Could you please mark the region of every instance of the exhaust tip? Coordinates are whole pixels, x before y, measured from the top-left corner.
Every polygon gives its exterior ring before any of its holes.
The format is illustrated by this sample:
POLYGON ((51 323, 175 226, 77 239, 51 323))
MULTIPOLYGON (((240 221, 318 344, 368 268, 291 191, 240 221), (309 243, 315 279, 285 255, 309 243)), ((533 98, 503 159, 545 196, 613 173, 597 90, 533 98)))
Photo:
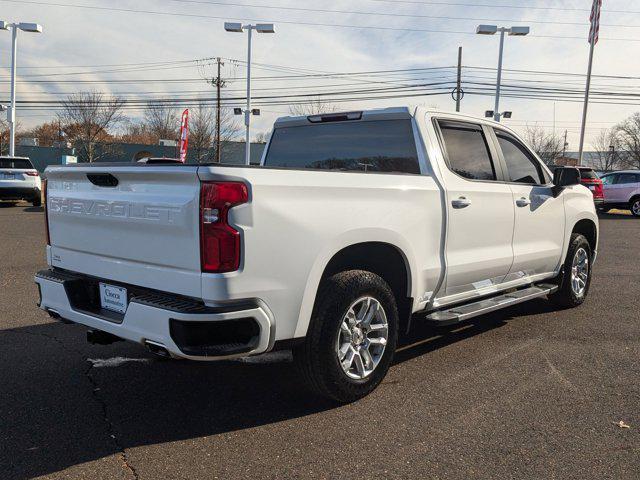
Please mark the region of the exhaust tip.
POLYGON ((162 344, 146 340, 144 344, 147 350, 151 353, 159 357, 166 358, 171 358, 171 356, 167 349, 162 344))

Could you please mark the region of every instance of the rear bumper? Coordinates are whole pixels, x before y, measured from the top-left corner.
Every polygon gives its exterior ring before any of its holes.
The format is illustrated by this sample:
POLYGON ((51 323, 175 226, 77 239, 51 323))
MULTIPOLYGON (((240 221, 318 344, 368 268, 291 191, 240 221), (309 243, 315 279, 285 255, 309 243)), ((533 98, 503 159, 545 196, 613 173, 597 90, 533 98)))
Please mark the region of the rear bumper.
POLYGON ((0 187, 0 200, 32 200, 39 197, 41 193, 39 188, 31 186, 27 187, 0 187))
POLYGON ((58 315, 63 319, 111 334, 121 338, 142 344, 150 343, 164 347, 172 356, 197 360, 216 360, 262 353, 272 349, 274 338, 273 331, 274 325, 267 308, 254 302, 214 308, 205 306, 194 300, 125 285, 128 289, 129 299, 126 313, 122 315, 101 309, 93 287, 98 279, 58 270, 43 270, 36 274, 35 279, 40 291, 40 308, 58 315))

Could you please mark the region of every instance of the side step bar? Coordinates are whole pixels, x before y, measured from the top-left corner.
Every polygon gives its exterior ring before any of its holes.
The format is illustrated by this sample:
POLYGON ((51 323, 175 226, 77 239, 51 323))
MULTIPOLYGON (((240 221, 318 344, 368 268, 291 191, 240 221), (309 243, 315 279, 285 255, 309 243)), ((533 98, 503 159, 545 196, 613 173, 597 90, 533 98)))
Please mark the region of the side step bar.
POLYGON ((558 285, 548 284, 539 284, 493 297, 433 312, 427 315, 425 319, 430 323, 441 326, 449 325, 461 322, 476 316, 482 315, 491 312, 553 293, 558 289, 558 285))

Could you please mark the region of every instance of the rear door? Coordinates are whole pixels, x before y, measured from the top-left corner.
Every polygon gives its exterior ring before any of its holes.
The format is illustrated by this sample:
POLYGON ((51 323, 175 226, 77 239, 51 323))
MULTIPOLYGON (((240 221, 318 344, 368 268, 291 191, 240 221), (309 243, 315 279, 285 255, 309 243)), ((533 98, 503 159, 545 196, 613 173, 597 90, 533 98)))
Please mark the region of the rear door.
POLYGON ((446 251, 447 269, 445 296, 459 295, 463 298, 479 291, 502 283, 513 261, 512 240, 514 221, 514 208, 511 191, 508 185, 501 182, 502 172, 495 158, 495 150, 489 140, 487 127, 478 124, 446 120, 436 120, 447 167, 443 172, 443 179, 446 186, 448 217, 448 225, 446 251))
POLYGON ((512 201, 515 208, 515 222, 513 236, 513 263, 506 281, 514 280, 535 275, 554 272, 561 258, 563 246, 565 219, 563 199, 559 196, 554 198, 549 176, 533 153, 518 139, 506 130, 494 129, 495 139, 504 168, 506 180, 512 193, 512 201))

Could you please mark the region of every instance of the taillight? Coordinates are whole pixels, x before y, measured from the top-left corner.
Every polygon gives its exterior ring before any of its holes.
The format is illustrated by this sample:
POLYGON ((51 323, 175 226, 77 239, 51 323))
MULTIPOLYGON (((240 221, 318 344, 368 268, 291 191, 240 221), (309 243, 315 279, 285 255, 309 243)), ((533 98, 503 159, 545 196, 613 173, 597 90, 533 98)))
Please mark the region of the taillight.
POLYGON ((234 271, 240 267, 241 245, 240 233, 228 224, 228 212, 232 207, 248 202, 248 191, 246 185, 240 182, 202 182, 200 193, 200 232, 201 268, 203 272, 218 273, 234 271))
POLYGON ((39 172, 37 171, 28 171, 24 173, 29 176, 37 176, 35 177, 39 176, 39 172))
POLYGON ((602 181, 600 180, 595 183, 595 188, 593 192, 595 198, 604 198, 604 193, 602 181))
POLYGON ((47 199, 47 180, 42 178, 42 192, 44 199, 44 209, 45 229, 47 245, 50 245, 50 238, 48 218, 47 199))

